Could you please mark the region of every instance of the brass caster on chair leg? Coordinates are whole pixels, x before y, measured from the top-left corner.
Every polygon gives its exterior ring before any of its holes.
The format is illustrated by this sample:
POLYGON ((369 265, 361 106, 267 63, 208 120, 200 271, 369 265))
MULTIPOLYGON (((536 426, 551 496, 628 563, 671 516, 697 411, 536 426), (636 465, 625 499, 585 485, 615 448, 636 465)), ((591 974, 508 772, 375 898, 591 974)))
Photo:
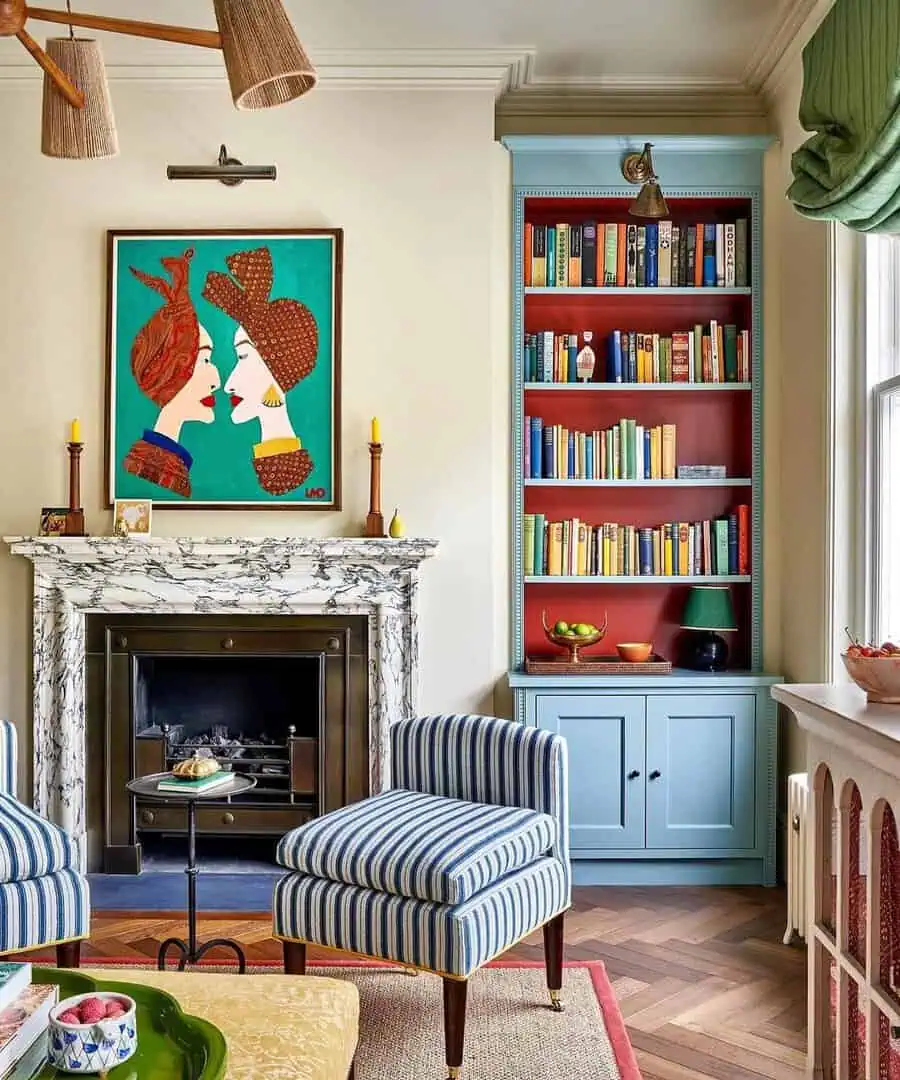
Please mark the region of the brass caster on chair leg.
POLYGON ((460 1075, 461 1067, 459 1066, 448 1066, 448 1080, 458 1080, 460 1075))
POLYGON ((551 1007, 554 1012, 560 1013, 564 1011, 564 1007, 562 1003, 560 990, 551 990, 549 992, 551 1003, 551 1007))

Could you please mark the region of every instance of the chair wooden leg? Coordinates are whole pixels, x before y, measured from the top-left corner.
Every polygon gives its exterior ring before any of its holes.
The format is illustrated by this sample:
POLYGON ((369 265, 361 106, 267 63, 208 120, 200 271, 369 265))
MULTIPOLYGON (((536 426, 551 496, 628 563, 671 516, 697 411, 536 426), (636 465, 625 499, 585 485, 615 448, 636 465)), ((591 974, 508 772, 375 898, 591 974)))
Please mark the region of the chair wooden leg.
POLYGON ((347 1080, 355 1080, 356 1073, 355 1072, 355 1059, 351 1064, 350 1069, 347 1080))
POLYGON ((57 945, 56 950, 57 967, 61 969, 80 968, 80 960, 81 940, 62 943, 57 945))
POLYGON ((284 940, 283 945, 284 968, 285 974, 306 975, 306 946, 304 943, 284 940))
POLYGON ((543 930, 546 976, 553 1011, 561 1012, 563 1008, 561 998, 563 970, 564 936, 564 922, 565 914, 562 913, 543 926, 543 930))
POLYGON ((443 995, 446 1059, 449 1080, 458 1080, 463 1056, 467 987, 467 981, 443 977, 443 995))

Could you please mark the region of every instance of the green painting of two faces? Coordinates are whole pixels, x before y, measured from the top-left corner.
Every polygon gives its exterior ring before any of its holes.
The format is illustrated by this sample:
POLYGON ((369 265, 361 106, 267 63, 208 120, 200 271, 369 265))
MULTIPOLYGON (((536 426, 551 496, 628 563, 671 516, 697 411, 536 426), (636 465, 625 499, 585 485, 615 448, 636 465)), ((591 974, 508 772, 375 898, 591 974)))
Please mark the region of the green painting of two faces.
POLYGON ((295 232, 163 233, 110 233, 110 415, 108 419, 110 499, 150 499, 157 505, 207 507, 287 505, 322 509, 339 507, 339 398, 341 230, 295 232))

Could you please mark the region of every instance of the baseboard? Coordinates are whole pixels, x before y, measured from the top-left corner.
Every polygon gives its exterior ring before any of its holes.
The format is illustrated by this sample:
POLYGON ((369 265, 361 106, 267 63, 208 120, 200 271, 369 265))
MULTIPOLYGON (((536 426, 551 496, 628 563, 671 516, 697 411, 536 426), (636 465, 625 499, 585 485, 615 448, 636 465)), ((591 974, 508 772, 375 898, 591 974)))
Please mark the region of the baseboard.
POLYGON ((582 886, 594 885, 636 886, 645 885, 675 886, 682 885, 761 885, 774 884, 765 881, 763 859, 720 859, 710 860, 658 859, 642 861, 630 859, 626 860, 605 859, 601 860, 580 860, 572 862, 573 884, 582 886))

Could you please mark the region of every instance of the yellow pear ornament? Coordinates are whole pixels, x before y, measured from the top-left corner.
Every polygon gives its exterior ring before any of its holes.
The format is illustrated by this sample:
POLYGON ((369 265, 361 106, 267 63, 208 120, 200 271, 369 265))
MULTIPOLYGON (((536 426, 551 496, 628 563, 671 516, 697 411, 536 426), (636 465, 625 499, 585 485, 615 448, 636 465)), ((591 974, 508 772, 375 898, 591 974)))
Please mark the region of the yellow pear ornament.
POLYGON ((394 513, 389 525, 389 534, 391 538, 403 538, 405 531, 404 523, 398 512, 396 507, 394 513))

